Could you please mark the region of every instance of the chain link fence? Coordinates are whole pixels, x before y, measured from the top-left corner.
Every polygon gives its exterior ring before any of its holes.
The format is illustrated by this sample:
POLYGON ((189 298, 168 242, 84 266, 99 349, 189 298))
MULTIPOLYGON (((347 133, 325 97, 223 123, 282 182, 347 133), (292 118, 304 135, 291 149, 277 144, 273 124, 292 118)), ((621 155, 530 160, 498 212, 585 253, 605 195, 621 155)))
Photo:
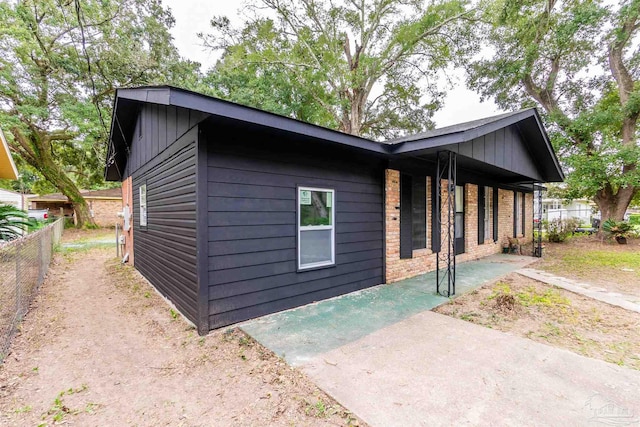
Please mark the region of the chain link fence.
POLYGON ((37 231, 15 240, 0 244, 0 364, 8 353, 11 340, 20 322, 28 310, 30 304, 44 280, 50 264, 55 246, 59 243, 64 227, 64 220, 60 219, 37 231))

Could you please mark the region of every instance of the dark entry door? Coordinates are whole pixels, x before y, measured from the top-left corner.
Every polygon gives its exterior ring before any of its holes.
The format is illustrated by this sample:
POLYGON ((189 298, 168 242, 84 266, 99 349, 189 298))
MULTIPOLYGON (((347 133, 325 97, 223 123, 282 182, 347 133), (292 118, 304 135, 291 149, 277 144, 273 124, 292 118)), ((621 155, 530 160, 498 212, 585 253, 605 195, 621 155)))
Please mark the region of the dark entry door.
POLYGON ((460 254, 465 252, 465 248, 464 235, 465 231, 464 210, 464 186, 456 186, 455 195, 455 255, 460 254))

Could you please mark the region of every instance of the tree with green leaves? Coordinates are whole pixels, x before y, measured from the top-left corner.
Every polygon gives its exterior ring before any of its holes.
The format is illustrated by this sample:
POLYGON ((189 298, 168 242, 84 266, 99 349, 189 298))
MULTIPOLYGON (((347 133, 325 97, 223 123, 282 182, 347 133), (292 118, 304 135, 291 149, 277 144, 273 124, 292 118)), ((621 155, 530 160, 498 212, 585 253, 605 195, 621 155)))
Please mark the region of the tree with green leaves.
POLYGON ((86 202, 81 196, 78 186, 90 187, 102 181, 106 142, 108 137, 112 100, 116 87, 168 82, 185 86, 191 86, 197 77, 198 64, 181 61, 168 31, 174 22, 170 11, 163 9, 160 0, 18 0, 0 2, 0 126, 6 131, 11 149, 73 203, 79 227, 92 222, 86 202))
POLYGON ((201 36, 207 46, 224 51, 222 57, 206 78, 210 93, 234 101, 265 109, 356 135, 386 138, 430 128, 432 114, 440 105, 443 94, 437 77, 445 70, 471 53, 475 46, 470 36, 472 12, 466 0, 341 0, 261 0, 245 6, 249 18, 240 29, 234 28, 225 16, 212 19, 213 34, 201 36))
POLYGON ((590 197, 596 202, 604 219, 621 220, 631 201, 640 189, 640 155, 638 122, 640 113, 640 0, 622 0, 616 4, 605 5, 598 0, 491 0, 484 9, 485 19, 489 24, 481 30, 485 32, 484 41, 495 50, 492 58, 476 61, 470 68, 470 85, 485 97, 492 98, 503 108, 508 109, 536 105, 542 107, 553 144, 568 174, 565 196, 569 198, 590 197))

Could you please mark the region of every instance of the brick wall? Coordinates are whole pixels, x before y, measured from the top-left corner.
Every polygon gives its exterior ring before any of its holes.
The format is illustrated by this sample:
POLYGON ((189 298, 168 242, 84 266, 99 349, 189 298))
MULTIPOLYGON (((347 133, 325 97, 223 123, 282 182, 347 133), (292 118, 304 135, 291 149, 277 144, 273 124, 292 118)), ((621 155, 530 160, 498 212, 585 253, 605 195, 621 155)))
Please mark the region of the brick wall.
MULTIPOLYGON (((128 261, 130 265, 134 265, 134 260, 133 241, 134 237, 133 224, 133 200, 132 177, 130 176, 122 181, 122 201, 121 210, 124 210, 125 206, 129 206, 129 230, 125 232, 123 228, 123 234, 125 237, 125 244, 123 250, 123 254, 129 254, 129 258, 128 261)), ((124 220, 120 218, 120 224, 124 225, 124 220)))
POLYGON ((430 221, 431 215, 430 180, 427 180, 427 249, 413 250, 413 258, 409 259, 400 259, 400 173, 396 170, 387 169, 385 173, 385 211, 386 229, 385 233, 386 241, 386 282, 389 283, 420 274, 421 272, 432 271, 435 267, 435 259, 430 248, 431 244, 430 239, 431 225, 430 221))
MULTIPOLYGON (((385 175, 386 254, 386 283, 390 283, 435 270, 436 266, 436 254, 431 251, 432 214, 431 203, 431 185, 435 185, 435 179, 427 177, 427 249, 414 250, 412 259, 400 259, 400 171, 387 169, 385 175)), ((465 253, 456 256, 456 262, 463 262, 480 258, 492 254, 501 252, 503 243, 507 238, 513 236, 513 211, 514 195, 513 191, 498 189, 498 240, 494 243, 493 236, 493 221, 489 221, 489 229, 485 234, 484 243, 478 244, 478 186, 473 184, 466 184, 464 189, 465 195, 465 253)), ((526 222, 525 237, 532 237, 533 194, 527 194, 525 199, 526 213, 526 222)), ((446 200, 447 194, 446 181, 443 181, 442 200, 446 200)), ((442 239, 444 243, 444 229, 442 239)))
POLYGON ((96 224, 97 225, 103 227, 115 227, 115 223, 119 220, 116 214, 122 210, 122 200, 120 199, 111 200, 105 199, 89 199, 88 201, 89 207, 93 214, 93 218, 96 224))

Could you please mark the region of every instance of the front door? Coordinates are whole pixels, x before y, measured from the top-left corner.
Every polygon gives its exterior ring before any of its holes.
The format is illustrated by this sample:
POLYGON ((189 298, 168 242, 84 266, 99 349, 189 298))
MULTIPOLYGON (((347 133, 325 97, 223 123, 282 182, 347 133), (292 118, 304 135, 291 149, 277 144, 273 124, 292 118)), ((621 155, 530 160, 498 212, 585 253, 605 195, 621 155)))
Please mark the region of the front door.
POLYGON ((457 255, 465 252, 464 234, 465 232, 464 209, 464 186, 456 186, 455 195, 455 254, 457 255))

